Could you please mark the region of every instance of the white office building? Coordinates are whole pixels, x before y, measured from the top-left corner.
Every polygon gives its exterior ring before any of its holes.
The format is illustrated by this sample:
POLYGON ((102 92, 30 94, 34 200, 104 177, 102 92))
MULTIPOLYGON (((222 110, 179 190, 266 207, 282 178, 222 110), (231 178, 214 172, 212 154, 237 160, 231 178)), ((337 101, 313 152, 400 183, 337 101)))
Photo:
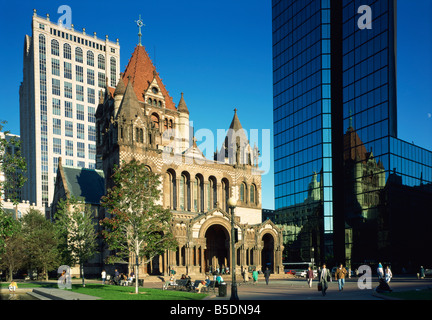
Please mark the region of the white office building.
POLYGON ((53 198, 54 186, 59 156, 65 165, 86 168, 96 168, 96 146, 95 115, 101 89, 104 93, 106 86, 115 87, 119 78, 120 62, 120 48, 118 40, 111 42, 106 35, 104 39, 100 39, 94 34, 86 34, 85 28, 80 31, 74 30, 73 24, 69 30, 56 21, 51 22, 49 16, 39 18, 35 9, 32 20, 32 36, 25 35, 24 48, 23 81, 20 87, 20 130, 22 142, 22 152, 28 163, 28 180, 23 189, 23 198, 39 206, 49 206, 53 198))

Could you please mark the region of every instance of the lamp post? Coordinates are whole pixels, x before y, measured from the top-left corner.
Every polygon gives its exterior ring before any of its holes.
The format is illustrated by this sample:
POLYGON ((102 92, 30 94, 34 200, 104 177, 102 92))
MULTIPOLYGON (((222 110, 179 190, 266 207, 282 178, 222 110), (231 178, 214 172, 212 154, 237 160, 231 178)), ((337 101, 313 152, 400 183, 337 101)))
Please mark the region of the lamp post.
POLYGON ((234 198, 229 198, 228 201, 228 205, 231 211, 231 256, 232 254, 231 261, 232 261, 231 265, 232 279, 231 292, 231 296, 230 300, 239 300, 239 298, 237 294, 236 271, 236 263, 235 242, 235 237, 234 216, 234 210, 236 206, 237 202, 234 198))

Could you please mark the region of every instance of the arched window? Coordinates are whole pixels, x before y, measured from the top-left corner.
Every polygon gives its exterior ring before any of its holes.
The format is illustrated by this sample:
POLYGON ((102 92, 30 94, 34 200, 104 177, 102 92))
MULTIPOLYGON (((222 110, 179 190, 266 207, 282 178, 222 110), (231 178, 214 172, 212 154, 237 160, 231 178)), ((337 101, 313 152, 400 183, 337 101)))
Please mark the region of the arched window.
POLYGON ((212 175, 209 179, 207 187, 207 209, 210 210, 216 207, 217 197, 217 185, 216 178, 213 176, 212 175))
POLYGON ((246 186, 244 182, 242 182, 240 186, 240 202, 245 203, 246 203, 246 186))
POLYGON ((105 70, 105 57, 101 54, 99 54, 98 57, 98 68, 104 70, 105 70))
POLYGON ((168 128, 168 120, 166 117, 164 120, 164 130, 167 130, 168 128))
POLYGON ((83 52, 81 48, 77 47, 75 50, 75 58, 76 62, 82 63, 83 61, 83 52))
POLYGON ((171 118, 169 121, 169 128, 172 129, 173 127, 173 121, 171 118))
POLYGON ((113 87, 115 87, 117 83, 116 78, 117 71, 116 66, 116 59, 113 57, 111 57, 110 60, 110 67, 111 85, 113 87))
POLYGON ((94 66, 94 55, 92 51, 87 51, 87 65, 90 66, 94 66))
POLYGON ((151 106, 152 102, 152 99, 150 98, 149 97, 148 102, 151 106))
POLYGON ((178 209, 177 208, 177 189, 176 174, 174 170, 170 169, 168 169, 167 174, 167 182, 169 190, 169 207, 174 210, 178 209))
POLYGON ((185 172, 183 172, 181 176, 180 182, 179 195, 180 205, 180 209, 184 211, 189 211, 191 210, 190 199, 190 177, 189 173, 185 172))
POLYGON ((139 142, 139 128, 136 128, 136 131, 135 136, 136 142, 139 142))
POLYGON ((59 45, 58 41, 53 39, 51 42, 51 54, 57 56, 59 56, 59 45))
POLYGON ((253 183, 250 188, 250 203, 252 204, 256 204, 256 187, 253 183))
POLYGON ((69 59, 69 61, 72 57, 71 51, 71 47, 68 43, 64 44, 63 49, 63 55, 65 59, 69 59))
POLYGON ((151 121, 154 123, 155 127, 155 128, 159 128, 159 115, 157 113, 153 113, 151 116, 151 121))
POLYGON ((198 174, 200 175, 196 175, 194 183, 193 195, 194 195, 193 199, 193 203, 195 212, 204 212, 204 186, 203 179, 202 175, 198 174))
POLYGON ((143 129, 140 129, 140 134, 139 132, 140 137, 139 135, 140 139, 140 143, 143 143, 143 139, 144 141, 143 136, 143 129))
POLYGON ((221 182, 222 182, 222 204, 221 208, 225 210, 227 212, 229 212, 228 204, 229 194, 230 196, 229 189, 229 181, 225 178, 223 178, 221 182))

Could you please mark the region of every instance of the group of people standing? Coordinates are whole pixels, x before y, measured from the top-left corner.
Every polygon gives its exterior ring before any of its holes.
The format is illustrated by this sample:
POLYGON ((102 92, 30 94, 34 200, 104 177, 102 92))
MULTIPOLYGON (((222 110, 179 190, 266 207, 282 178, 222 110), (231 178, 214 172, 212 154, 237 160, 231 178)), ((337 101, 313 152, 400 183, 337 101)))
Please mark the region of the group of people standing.
MULTIPOLYGON (((324 297, 328 288, 328 283, 332 281, 332 271, 327 268, 325 263, 319 273, 318 278, 319 279, 318 286, 319 291, 321 291, 324 297)), ((335 279, 338 283, 339 292, 343 290, 345 283, 345 279, 349 274, 346 268, 345 269, 341 263, 335 272, 335 279)), ((306 276, 309 286, 312 287, 312 281, 314 277, 313 270, 309 266, 306 276)))
MULTIPOLYGON (((328 288, 328 283, 332 281, 332 271, 327 268, 324 263, 323 266, 319 273, 318 280, 318 290, 321 291, 324 297, 328 288)), ((382 264, 380 262, 378 265, 377 272, 378 278, 380 282, 380 286, 386 288, 386 291, 392 291, 388 285, 393 277, 390 267, 388 265, 384 271, 382 264)), ((339 291, 343 291, 346 277, 351 275, 349 273, 344 266, 341 264, 336 270, 334 275, 335 279, 338 283, 339 291)), ((309 287, 312 287, 312 280, 314 279, 314 275, 313 270, 309 266, 306 276, 309 287)))

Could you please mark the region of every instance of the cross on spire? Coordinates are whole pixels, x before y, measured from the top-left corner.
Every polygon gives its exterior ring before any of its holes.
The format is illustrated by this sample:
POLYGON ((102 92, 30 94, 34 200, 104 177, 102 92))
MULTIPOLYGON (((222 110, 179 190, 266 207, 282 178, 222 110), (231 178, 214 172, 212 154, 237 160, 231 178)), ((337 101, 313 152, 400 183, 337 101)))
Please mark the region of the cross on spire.
POLYGON ((142 32, 141 34, 141 28, 145 26, 142 21, 141 19, 141 15, 139 15, 139 19, 136 21, 134 22, 136 22, 138 27, 139 27, 139 34, 138 32, 139 40, 139 46, 143 45, 141 43, 142 32))

